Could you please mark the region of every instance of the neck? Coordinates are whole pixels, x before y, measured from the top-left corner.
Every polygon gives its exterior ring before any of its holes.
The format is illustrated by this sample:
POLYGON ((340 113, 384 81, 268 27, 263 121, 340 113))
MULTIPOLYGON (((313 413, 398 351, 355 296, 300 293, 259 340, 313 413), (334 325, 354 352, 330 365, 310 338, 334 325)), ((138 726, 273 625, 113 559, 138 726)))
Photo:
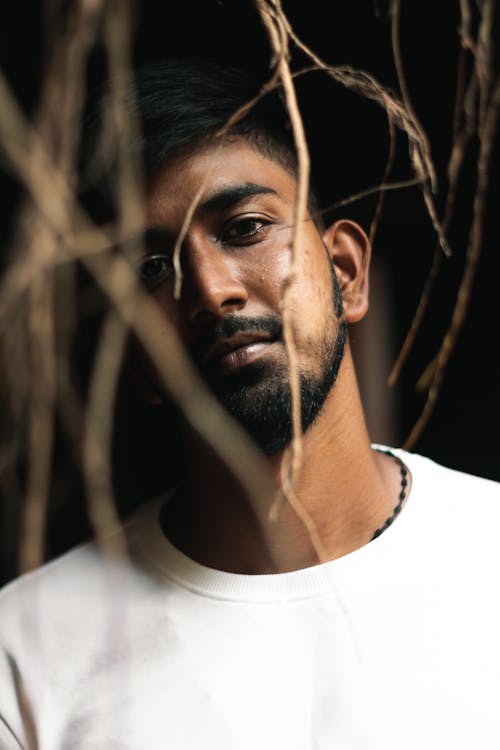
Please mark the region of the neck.
POLYGON ((209 448, 190 436, 189 449, 191 470, 181 491, 167 509, 164 527, 172 542, 189 556, 207 566, 226 571, 251 574, 283 572, 306 567, 343 556, 369 542, 375 532, 391 514, 400 491, 400 472, 393 459, 372 450, 364 419, 357 386, 353 387, 352 363, 349 353, 344 359, 337 381, 318 418, 302 438, 301 464, 293 476, 293 491, 283 494, 283 473, 289 465, 290 449, 269 459, 275 490, 263 503, 269 512, 264 515, 251 506, 239 483, 209 448))

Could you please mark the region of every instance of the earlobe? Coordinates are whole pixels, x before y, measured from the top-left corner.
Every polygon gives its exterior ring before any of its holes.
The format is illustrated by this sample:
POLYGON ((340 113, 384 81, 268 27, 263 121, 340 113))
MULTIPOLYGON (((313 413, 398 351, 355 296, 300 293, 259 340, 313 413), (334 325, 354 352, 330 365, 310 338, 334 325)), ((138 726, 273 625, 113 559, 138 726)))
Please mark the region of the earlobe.
POLYGON ((330 226, 323 234, 323 240, 332 260, 342 294, 346 319, 348 323, 353 323, 362 319, 368 310, 369 290, 369 267, 371 255, 371 245, 365 232, 358 224, 350 220, 339 220, 330 226))

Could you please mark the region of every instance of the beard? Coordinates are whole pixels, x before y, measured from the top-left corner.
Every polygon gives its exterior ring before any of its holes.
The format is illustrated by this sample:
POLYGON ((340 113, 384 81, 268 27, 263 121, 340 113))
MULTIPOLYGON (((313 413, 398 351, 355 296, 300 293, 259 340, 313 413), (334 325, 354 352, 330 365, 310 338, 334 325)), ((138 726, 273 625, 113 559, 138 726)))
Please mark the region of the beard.
MULTIPOLYGON (((230 415, 238 421, 265 454, 271 455, 281 450, 291 442, 293 435, 292 412, 292 400, 287 365, 269 372, 270 367, 264 363, 257 362, 248 366, 246 372, 234 377, 232 388, 219 397, 221 403, 230 415)), ((325 401, 335 382, 343 355, 346 337, 346 325, 344 320, 340 326, 331 350, 325 350, 320 375, 303 372, 299 372, 301 419, 303 433, 309 429, 320 413, 325 401)))
MULTIPOLYGON (((216 391, 216 395, 223 407, 246 431, 264 453, 271 455, 285 448, 293 438, 292 403, 288 367, 285 363, 278 367, 262 358, 224 379, 223 389, 216 391)), ((343 357, 347 335, 347 324, 343 316, 342 295, 331 263, 332 283, 332 305, 321 342, 311 346, 318 364, 314 372, 299 371, 302 432, 306 432, 317 418, 336 380, 343 357)), ((215 326, 210 335, 211 340, 223 339, 240 332, 265 332, 277 339, 282 339, 282 325, 280 317, 276 315, 252 318, 231 315, 215 326)))

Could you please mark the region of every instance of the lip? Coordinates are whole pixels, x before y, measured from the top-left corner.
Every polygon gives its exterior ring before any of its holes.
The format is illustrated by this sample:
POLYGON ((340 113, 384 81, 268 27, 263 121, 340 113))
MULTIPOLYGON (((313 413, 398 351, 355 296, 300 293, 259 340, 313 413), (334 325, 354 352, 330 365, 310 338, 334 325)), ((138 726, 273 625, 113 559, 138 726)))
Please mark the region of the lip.
POLYGON ((276 342, 275 338, 262 333, 256 334, 241 333, 233 336, 217 343, 211 347, 202 358, 202 367, 209 369, 225 370, 234 369, 246 365, 263 354, 270 346, 276 342))

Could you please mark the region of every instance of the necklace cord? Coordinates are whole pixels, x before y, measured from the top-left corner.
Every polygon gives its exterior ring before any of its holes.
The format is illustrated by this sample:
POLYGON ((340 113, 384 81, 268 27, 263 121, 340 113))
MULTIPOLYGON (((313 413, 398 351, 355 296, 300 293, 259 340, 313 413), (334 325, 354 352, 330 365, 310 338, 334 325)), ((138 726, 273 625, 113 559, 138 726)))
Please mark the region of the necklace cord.
POLYGON ((400 486, 400 490, 397 503, 393 510, 391 515, 387 518, 383 525, 375 531, 370 540, 372 541, 383 533, 394 521, 400 512, 404 501, 406 497, 408 481, 408 469, 402 460, 391 451, 387 449, 382 449, 376 448, 378 452, 389 456, 398 463, 400 470, 401 477, 400 486))

